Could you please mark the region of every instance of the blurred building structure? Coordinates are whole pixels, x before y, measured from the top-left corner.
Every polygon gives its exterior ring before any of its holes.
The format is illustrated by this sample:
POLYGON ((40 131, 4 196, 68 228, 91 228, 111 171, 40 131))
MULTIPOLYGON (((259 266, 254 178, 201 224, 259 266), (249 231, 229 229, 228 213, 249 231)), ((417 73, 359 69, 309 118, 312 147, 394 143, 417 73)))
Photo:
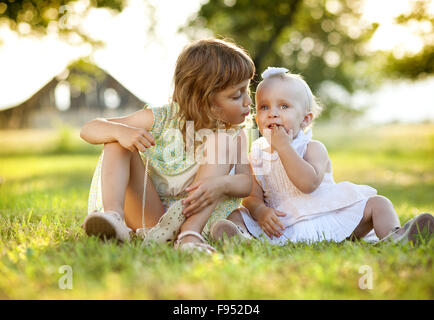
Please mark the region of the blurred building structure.
POLYGON ((48 128, 53 127, 60 123, 65 123, 71 126, 80 126, 92 119, 99 117, 116 117, 126 115, 142 108, 146 104, 127 89, 106 71, 87 61, 80 59, 66 67, 64 71, 55 76, 51 80, 24 102, 6 109, 0 110, 0 128, 4 129, 21 128, 48 128))

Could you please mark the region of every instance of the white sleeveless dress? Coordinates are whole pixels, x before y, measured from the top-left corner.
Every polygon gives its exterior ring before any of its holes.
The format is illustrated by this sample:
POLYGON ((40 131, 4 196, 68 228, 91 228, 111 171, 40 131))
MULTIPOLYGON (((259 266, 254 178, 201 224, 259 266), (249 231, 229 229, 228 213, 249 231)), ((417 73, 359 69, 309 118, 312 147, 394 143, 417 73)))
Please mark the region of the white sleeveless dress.
MULTIPOLYGON (((340 242, 350 236, 362 219, 367 200, 378 193, 374 188, 364 185, 358 185, 348 182, 334 183, 332 172, 325 173, 323 180, 318 188, 310 194, 303 193, 294 186, 287 175, 277 152, 271 153, 264 151, 270 146, 265 138, 261 137, 253 142, 249 158, 254 174, 264 193, 264 201, 267 206, 287 214, 283 217, 279 217, 285 228, 279 238, 274 237, 271 239, 266 235, 258 224, 251 216, 246 208, 242 207, 241 211, 244 222, 250 233, 257 238, 267 240, 273 244, 283 245, 289 242, 304 242, 311 243, 321 241, 329 241, 340 242)), ((308 145, 312 137, 311 129, 305 134, 301 129, 292 145, 299 156, 304 157, 308 145)), ((365 239, 369 241, 379 240, 372 231, 365 239)))

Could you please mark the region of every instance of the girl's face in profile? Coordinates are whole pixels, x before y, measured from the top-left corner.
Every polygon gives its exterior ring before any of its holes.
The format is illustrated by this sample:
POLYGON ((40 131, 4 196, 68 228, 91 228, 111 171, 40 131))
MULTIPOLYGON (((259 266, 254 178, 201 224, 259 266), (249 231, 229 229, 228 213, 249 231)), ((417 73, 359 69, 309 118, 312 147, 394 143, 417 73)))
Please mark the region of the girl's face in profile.
POLYGON ((250 112, 250 107, 252 100, 249 94, 249 90, 250 78, 244 81, 235 85, 230 86, 221 91, 216 93, 212 99, 212 103, 220 120, 226 123, 235 124, 239 124, 243 123, 250 112))
POLYGON ((304 121, 307 114, 306 109, 306 98, 304 90, 301 84, 297 83, 295 79, 275 77, 264 80, 259 85, 256 92, 256 102, 257 114, 255 117, 259 130, 263 134, 263 129, 274 129, 272 127, 283 126, 288 134, 293 130, 293 138, 296 137, 304 121))

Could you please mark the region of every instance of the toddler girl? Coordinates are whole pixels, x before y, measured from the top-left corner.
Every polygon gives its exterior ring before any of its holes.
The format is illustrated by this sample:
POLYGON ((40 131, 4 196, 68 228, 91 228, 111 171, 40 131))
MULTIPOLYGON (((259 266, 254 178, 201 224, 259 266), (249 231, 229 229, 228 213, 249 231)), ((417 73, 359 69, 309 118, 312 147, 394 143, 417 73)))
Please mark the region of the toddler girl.
POLYGON ((243 200, 243 207, 231 214, 227 220, 219 221, 212 226, 211 234, 214 239, 220 239, 224 232, 229 236, 249 237, 247 231, 255 237, 264 237, 274 244, 282 245, 288 242, 306 242, 310 243, 324 240, 340 242, 352 236, 359 239, 367 235, 373 228, 377 237, 381 239, 388 238, 397 241, 416 240, 418 232, 427 226, 431 234, 434 227, 434 218, 429 214, 423 214, 413 219, 400 229, 400 222, 391 202, 385 197, 376 195, 376 190, 368 186, 353 184, 349 182, 334 183, 331 163, 325 146, 320 142, 312 139, 312 130, 309 128, 313 119, 321 110, 307 84, 300 76, 289 73, 286 68, 269 68, 262 74, 263 80, 257 87, 256 98, 257 114, 255 118, 260 132, 264 136, 253 142, 249 159, 256 178, 251 194, 243 200))
POLYGON ((83 225, 87 234, 128 241, 131 231, 140 229, 146 241, 164 242, 174 240, 180 229, 176 248, 214 251, 199 233, 208 231, 209 221, 225 217, 238 207, 242 198, 248 195, 251 189, 252 179, 248 162, 246 136, 240 126, 244 121, 250 110, 249 84, 255 72, 254 64, 246 52, 232 43, 216 39, 194 41, 182 51, 177 61, 174 77, 174 91, 171 104, 161 107, 145 108, 125 117, 93 120, 85 124, 81 131, 81 138, 92 144, 104 144, 104 148, 93 177, 89 198, 88 214, 83 225), (224 158, 229 154, 230 158, 225 161, 214 161, 216 155, 224 158))

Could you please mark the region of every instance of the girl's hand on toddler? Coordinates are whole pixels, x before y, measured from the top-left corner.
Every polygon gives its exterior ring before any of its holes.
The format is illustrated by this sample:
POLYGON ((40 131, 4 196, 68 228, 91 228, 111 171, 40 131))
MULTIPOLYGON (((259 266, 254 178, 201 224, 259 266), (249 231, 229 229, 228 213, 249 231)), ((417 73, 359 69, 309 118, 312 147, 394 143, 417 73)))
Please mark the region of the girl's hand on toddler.
POLYGON ((292 143, 293 139, 293 132, 291 128, 288 134, 283 126, 275 126, 271 128, 271 133, 264 136, 269 140, 268 142, 272 147, 274 149, 278 151, 286 147, 292 143))
POLYGON ((147 147, 148 148, 156 144, 151 134, 144 129, 128 126, 122 126, 118 132, 117 139, 120 145, 125 148, 132 152, 136 152, 138 151, 145 152, 147 147))
POLYGON ((183 200, 183 204, 187 206, 183 211, 183 213, 187 218, 194 214, 198 213, 205 208, 215 202, 221 199, 224 194, 224 184, 223 177, 214 177, 210 178, 207 178, 207 180, 200 180, 195 182, 184 190, 190 193, 190 194, 187 198, 183 200))
POLYGON ((255 215, 258 223, 262 229, 270 238, 274 237, 278 237, 282 236, 282 232, 285 228, 279 218, 280 217, 286 216, 286 214, 280 211, 265 206, 259 209, 255 215))

